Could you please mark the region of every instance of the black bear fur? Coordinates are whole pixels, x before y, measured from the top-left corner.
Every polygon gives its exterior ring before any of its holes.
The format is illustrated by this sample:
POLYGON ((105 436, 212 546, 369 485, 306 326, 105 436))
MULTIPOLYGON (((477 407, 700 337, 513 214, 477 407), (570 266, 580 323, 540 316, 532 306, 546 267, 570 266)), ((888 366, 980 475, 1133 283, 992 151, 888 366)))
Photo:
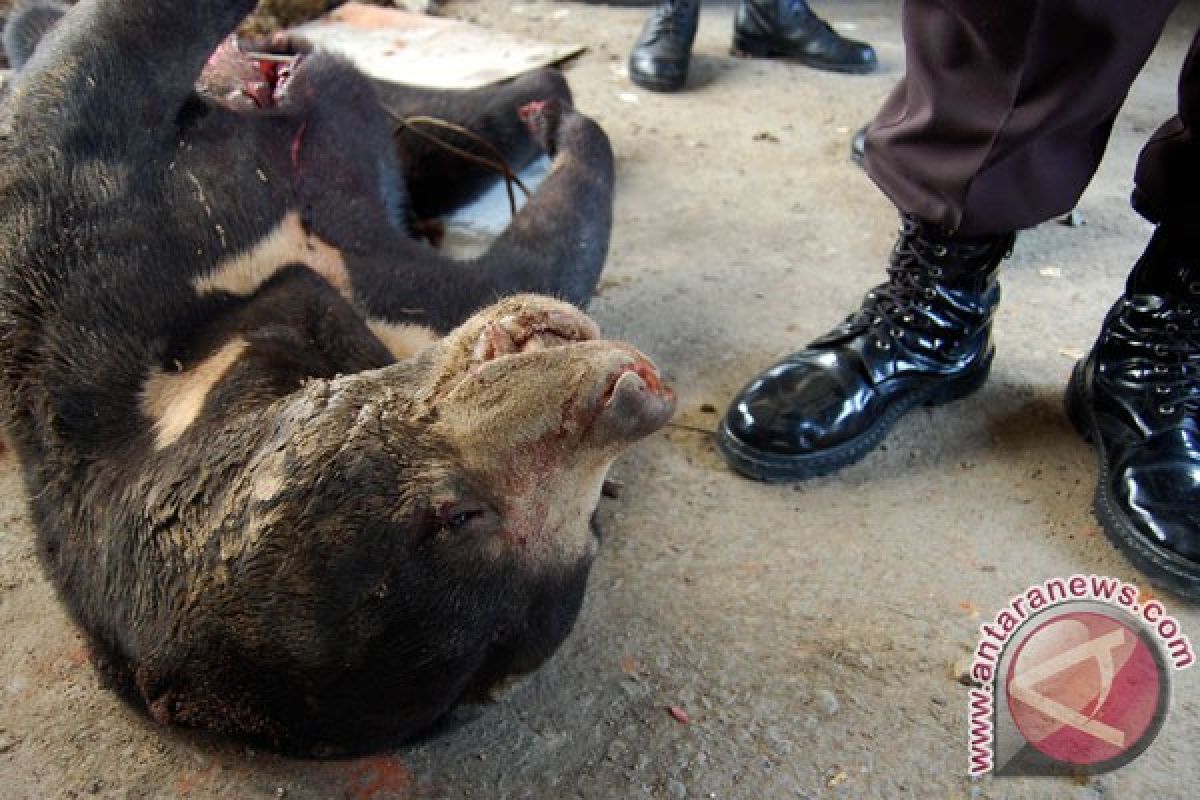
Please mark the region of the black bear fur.
POLYGON ((0 108, 0 418, 24 476, 44 566, 111 681, 157 720, 243 736, 289 752, 329 755, 371 748, 419 734, 461 700, 481 695, 505 676, 533 669, 554 651, 573 625, 596 546, 589 522, 607 467, 623 447, 665 423, 674 402, 649 362, 629 346, 602 340, 578 307, 592 295, 608 249, 614 166, 607 138, 595 123, 572 109, 562 76, 545 71, 487 90, 453 93, 376 86, 338 57, 307 53, 259 108, 242 108, 213 57, 254 0, 83 0, 66 11, 55 3, 26 3, 7 24, 4 43, 17 67, 0 108), (553 158, 551 173, 502 235, 473 262, 452 261, 409 234, 410 217, 442 213, 479 189, 483 174, 395 131, 394 113, 437 115, 495 142, 517 163, 542 150, 553 158))

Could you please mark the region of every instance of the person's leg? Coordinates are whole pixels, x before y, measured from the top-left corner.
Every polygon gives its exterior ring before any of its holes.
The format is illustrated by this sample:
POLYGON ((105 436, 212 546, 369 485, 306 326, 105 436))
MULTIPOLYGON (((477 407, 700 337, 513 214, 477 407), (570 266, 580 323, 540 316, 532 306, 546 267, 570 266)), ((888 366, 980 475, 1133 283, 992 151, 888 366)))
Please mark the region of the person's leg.
POLYGON ((898 208, 951 231, 972 235, 1007 232, 1029 227, 1070 210, 1090 180, 1104 152, 1112 124, 1132 82, 1147 59, 1176 0, 1148 0, 1137 4, 1119 0, 1013 0, 1003 3, 982 3, 969 0, 905 0, 903 28, 907 47, 906 72, 869 127, 865 144, 867 172, 898 208))
POLYGON ((1076 366, 1067 393, 1067 409, 1077 428, 1098 448, 1099 474, 1094 503, 1096 515, 1107 535, 1148 575, 1193 598, 1200 598, 1200 229, 1195 222, 1200 211, 1200 82, 1200 35, 1193 44, 1181 75, 1178 116, 1163 125, 1143 149, 1136 174, 1134 205, 1157 226, 1146 250, 1132 270, 1124 293, 1110 311, 1090 355, 1076 366))
POLYGON ((698 26, 701 0, 662 0, 649 14, 632 49, 629 61, 629 72, 632 82, 643 88, 655 91, 674 91, 683 87, 686 81, 692 47, 698 26))
POLYGON ((868 134, 867 163, 872 175, 906 218, 887 277, 837 329, 757 376, 734 400, 717 436, 721 451, 737 471, 765 480, 793 480, 828 472, 858 460, 880 442, 893 423, 910 408, 959 398, 984 382, 992 361, 991 319, 1000 295, 995 274, 1018 229, 1071 208, 1099 162, 1113 118, 1176 0, 1132 4, 1119 0, 1016 0, 1000 4, 963 0, 906 0, 904 14, 909 73, 868 134))
POLYGON ((1194 40, 1181 72, 1178 97, 1178 115, 1166 122, 1153 134, 1140 155, 1136 171, 1133 204, 1140 213, 1152 222, 1159 223, 1173 219, 1194 220, 1200 218, 1200 132, 1200 43, 1194 40))
POLYGON ((872 45, 841 36, 827 23, 812 11, 805 0, 742 0, 735 13, 733 49, 736 54, 762 58, 779 57, 796 61, 811 67, 836 72, 862 74, 874 71, 879 63, 872 45))

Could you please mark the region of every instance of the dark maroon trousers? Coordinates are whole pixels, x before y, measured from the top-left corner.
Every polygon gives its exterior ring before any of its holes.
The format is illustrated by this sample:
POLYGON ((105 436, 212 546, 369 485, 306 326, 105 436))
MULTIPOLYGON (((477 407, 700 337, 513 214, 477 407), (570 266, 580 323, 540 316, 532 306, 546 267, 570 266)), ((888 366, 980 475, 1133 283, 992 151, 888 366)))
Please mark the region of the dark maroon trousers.
MULTIPOLYGON (((966 235, 1003 233, 1032 226, 1072 209, 1100 163, 1117 113, 1178 0, 904 0, 903 29, 907 50, 907 73, 871 123, 866 142, 867 172, 900 210, 966 235)), ((1188 218, 1187 228, 1200 222, 1200 38, 1196 36, 1180 75, 1178 113, 1155 133, 1141 152, 1135 178, 1134 206, 1155 223, 1167 218, 1188 218)))

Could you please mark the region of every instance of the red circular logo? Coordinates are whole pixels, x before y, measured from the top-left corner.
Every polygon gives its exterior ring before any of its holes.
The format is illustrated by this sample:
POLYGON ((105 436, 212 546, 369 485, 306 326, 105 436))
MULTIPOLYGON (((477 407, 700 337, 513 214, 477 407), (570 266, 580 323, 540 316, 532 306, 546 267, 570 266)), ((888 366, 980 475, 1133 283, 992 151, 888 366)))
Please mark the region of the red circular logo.
POLYGON ((1011 716, 1025 741, 1046 756, 1061 763, 1087 767, 1139 754, 1156 735, 1167 701, 1164 669, 1151 643, 1146 640, 1140 628, 1103 613, 1082 611, 1060 614, 1036 628, 1020 644, 1009 665, 1005 686, 1011 716))

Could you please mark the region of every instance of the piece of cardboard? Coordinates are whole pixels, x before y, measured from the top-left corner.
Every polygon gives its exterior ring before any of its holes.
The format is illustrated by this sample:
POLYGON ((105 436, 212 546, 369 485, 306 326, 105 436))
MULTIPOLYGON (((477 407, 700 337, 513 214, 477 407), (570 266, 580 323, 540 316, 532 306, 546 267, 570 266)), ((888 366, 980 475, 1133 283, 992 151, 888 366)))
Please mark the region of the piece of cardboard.
POLYGON ((314 44, 341 54, 351 60, 361 71, 378 80, 442 89, 467 89, 485 86, 515 77, 537 68, 558 63, 584 51, 584 46, 551 44, 490 30, 465 22, 350 2, 318 19, 292 29, 314 44))

